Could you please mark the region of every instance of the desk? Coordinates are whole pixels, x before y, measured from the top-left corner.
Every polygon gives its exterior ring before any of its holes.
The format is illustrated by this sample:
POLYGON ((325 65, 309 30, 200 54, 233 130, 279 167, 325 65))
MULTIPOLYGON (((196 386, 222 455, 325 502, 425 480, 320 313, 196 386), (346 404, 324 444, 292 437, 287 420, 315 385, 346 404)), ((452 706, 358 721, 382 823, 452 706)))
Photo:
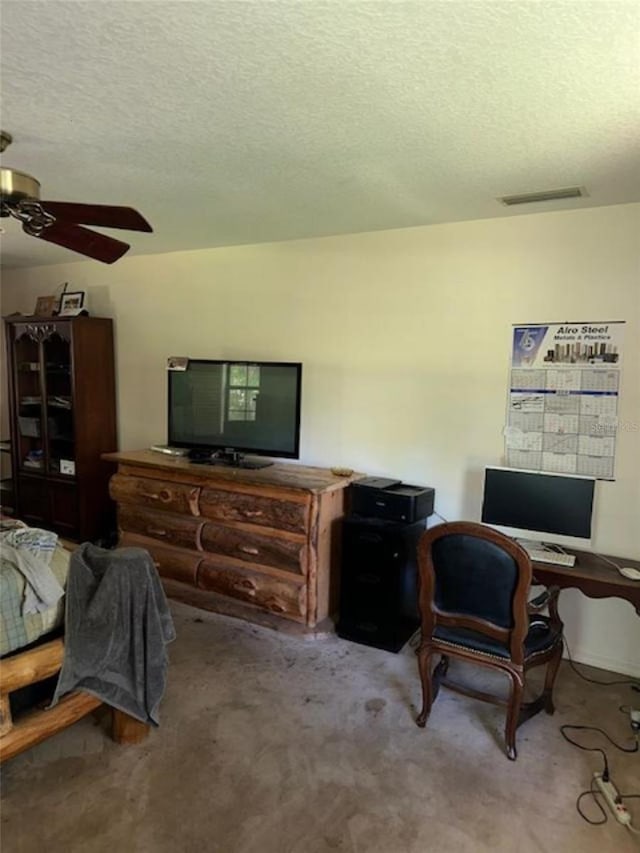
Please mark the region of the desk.
MULTIPOLYGON (((631 580, 623 576, 610 564, 595 553, 571 549, 571 553, 575 554, 577 563, 571 568, 546 563, 532 562, 534 582, 548 587, 555 586, 562 588, 577 588, 590 598, 618 597, 629 601, 640 616, 640 581, 631 580)), ((605 555, 621 566, 627 566, 640 569, 640 561, 628 558, 605 555)))

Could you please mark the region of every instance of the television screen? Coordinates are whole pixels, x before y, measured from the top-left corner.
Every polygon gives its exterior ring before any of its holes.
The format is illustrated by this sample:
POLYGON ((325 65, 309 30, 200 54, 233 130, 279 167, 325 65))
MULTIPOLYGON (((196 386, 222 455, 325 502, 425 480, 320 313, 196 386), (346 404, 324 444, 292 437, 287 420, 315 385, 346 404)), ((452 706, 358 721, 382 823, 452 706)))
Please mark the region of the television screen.
POLYGON ((302 365, 297 363, 248 362, 199 360, 188 360, 186 370, 168 369, 168 441, 171 446, 223 451, 228 450, 298 459, 302 365))
POLYGON ((484 495, 481 518, 485 523, 539 532, 589 539, 591 535, 592 512, 594 495, 594 479, 575 476, 533 472, 513 469, 487 468, 485 472, 484 495))

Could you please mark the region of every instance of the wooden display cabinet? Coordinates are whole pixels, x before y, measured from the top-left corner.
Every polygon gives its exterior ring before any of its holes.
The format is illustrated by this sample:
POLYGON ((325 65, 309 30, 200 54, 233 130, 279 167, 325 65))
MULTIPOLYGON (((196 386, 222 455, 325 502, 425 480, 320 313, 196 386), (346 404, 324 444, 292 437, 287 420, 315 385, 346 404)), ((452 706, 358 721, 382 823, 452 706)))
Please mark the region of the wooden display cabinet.
POLYGON ((0 440, 0 512, 4 515, 13 515, 14 511, 14 482, 11 467, 11 442, 8 440, 0 440))
POLYGON ((91 540, 107 534, 114 528, 114 508, 108 493, 108 481, 114 469, 100 456, 117 448, 113 332, 111 319, 81 316, 46 318, 15 316, 5 319, 8 352, 9 402, 15 515, 29 524, 47 527, 70 539, 91 540))

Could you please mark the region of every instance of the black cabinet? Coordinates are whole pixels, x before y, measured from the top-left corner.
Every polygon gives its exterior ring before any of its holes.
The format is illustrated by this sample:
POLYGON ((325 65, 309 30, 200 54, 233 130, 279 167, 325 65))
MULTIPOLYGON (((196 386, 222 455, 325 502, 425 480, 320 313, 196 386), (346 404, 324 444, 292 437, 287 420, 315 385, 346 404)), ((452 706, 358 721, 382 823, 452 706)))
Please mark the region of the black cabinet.
POLYGON ((395 652, 399 651, 419 626, 417 582, 417 546, 420 535, 425 531, 425 520, 406 524, 374 518, 351 516, 343 521, 340 610, 337 632, 343 638, 395 652))

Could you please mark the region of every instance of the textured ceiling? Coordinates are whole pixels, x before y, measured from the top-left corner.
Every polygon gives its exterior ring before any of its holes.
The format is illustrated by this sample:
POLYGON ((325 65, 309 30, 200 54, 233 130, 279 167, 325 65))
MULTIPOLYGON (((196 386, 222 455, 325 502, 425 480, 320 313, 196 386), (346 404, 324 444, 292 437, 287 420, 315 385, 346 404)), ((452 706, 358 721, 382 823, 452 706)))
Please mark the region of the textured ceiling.
MULTIPOLYGON (((348 2, 161 2, 75 2, 2 0, 2 126, 15 137, 2 162, 39 177, 43 198, 134 205, 154 224, 154 235, 132 234, 132 253, 148 253, 364 231, 640 200, 640 5, 636 2, 491 2, 348 2), (586 186, 589 198, 506 209, 495 200, 497 196, 571 185, 586 186)), ((22 234, 18 223, 3 219, 2 257, 6 266, 69 261, 80 257, 22 234)))

